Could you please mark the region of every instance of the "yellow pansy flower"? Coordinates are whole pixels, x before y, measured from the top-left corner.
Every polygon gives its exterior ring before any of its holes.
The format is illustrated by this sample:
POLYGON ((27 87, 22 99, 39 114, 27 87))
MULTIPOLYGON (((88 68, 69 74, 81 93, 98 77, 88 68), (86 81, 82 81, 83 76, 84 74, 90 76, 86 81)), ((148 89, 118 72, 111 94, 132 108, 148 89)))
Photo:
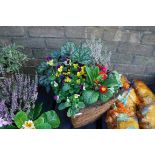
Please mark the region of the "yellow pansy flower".
POLYGON ((66 79, 64 81, 68 83, 72 81, 71 80, 69 77, 66 77, 66 79))
POLYGON ((77 81, 76 79, 77 84, 81 84, 79 83, 81 82, 79 78, 77 81))
POLYGON ((78 67, 78 64, 73 64, 73 67, 76 68, 78 67))
POLYGON ((70 75, 70 72, 67 72, 67 75, 70 75))
POLYGON ((63 66, 61 66, 58 68, 58 72, 62 72, 63 68, 63 66))
POLYGON ((57 71, 55 75, 56 75, 57 78, 59 75, 59 73, 57 71))
POLYGON ((81 72, 77 72, 77 75, 78 77, 81 76, 81 72))
POLYGON ((51 60, 47 62, 48 65, 53 66, 54 62, 53 64, 53 60, 51 60))

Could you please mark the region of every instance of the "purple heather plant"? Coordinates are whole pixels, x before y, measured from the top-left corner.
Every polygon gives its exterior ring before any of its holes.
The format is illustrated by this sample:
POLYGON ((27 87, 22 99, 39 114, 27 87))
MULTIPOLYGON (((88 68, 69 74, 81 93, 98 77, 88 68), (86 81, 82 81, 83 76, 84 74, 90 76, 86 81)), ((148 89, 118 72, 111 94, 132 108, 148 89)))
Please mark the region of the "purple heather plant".
POLYGON ((0 105, 0 118, 5 119, 8 121, 13 120, 14 117, 17 112, 21 110, 27 113, 28 114, 32 108, 34 108, 38 93, 37 90, 38 80, 37 75, 36 75, 34 80, 32 80, 31 81, 30 76, 21 74, 14 74, 16 75, 12 75, 12 77, 8 78, 4 78, 4 79, 0 81, 0 86, 1 92, 0 96, 1 100, 0 105))

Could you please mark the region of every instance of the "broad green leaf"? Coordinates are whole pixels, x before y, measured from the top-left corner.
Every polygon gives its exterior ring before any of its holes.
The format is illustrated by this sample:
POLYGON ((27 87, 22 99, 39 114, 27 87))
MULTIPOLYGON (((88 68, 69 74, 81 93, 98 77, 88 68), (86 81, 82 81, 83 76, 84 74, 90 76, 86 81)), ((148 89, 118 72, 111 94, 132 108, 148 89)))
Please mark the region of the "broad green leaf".
POLYGON ((58 128, 60 124, 60 120, 58 116, 55 111, 51 110, 51 111, 46 112, 41 115, 41 117, 45 118, 44 119, 44 122, 47 123, 49 123, 51 126, 51 128, 58 128))
POLYGON ((34 127, 37 129, 51 129, 51 125, 48 123, 41 123, 43 124, 38 124, 34 127))
POLYGON ((78 107, 81 109, 85 108, 85 106, 84 102, 78 102, 78 107))
POLYGON ((98 92, 91 90, 86 90, 83 92, 83 96, 85 104, 92 104, 98 101, 99 96, 99 92, 98 92))
POLYGON ((113 98, 113 94, 112 91, 108 91, 108 92, 103 94, 101 93, 100 92, 99 100, 104 103, 106 103, 112 96, 113 98))
POLYGON ((34 125, 36 126, 40 124, 43 124, 44 122, 44 118, 43 117, 39 117, 38 119, 34 121, 34 125))
POLYGON ((62 91, 66 92, 66 91, 70 90, 70 85, 68 84, 64 84, 63 88, 62 86, 62 91))
POLYGON ((61 103, 58 107, 59 110, 62 110, 66 108, 71 106, 71 103, 69 102, 64 102, 66 103, 61 103))
POLYGON ((19 128, 23 127, 21 126, 26 122, 24 121, 28 121, 28 118, 26 113, 22 111, 18 112, 14 118, 14 121, 17 127, 19 128))
POLYGON ((35 106, 35 107, 33 111, 33 119, 32 117, 33 120, 37 119, 40 115, 42 110, 42 105, 44 104, 41 103, 36 105, 35 106))

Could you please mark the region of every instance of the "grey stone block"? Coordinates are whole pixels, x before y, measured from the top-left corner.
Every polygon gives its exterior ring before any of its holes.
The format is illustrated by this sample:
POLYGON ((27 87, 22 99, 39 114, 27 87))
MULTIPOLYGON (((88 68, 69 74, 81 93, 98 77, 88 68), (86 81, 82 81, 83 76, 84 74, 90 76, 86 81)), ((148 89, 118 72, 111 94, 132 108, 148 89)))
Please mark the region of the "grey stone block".
POLYGON ((136 55, 136 54, 144 56, 152 56, 153 46, 145 45, 138 44, 132 43, 120 43, 120 46, 118 48, 118 52, 123 53, 132 53, 136 55))
POLYGON ((8 45, 12 43, 11 39, 7 38, 1 38, 0 41, 0 45, 4 45, 2 46, 8 45))
POLYGON ((2 36, 13 37, 11 36, 16 37, 14 36, 19 37, 24 36, 24 28, 20 26, 1 26, 0 29, 0 36, 2 36))
POLYGON ((52 50, 48 49, 50 50, 42 49, 33 49, 33 54, 35 58, 39 59, 43 59, 47 56, 51 54, 52 50))
POLYGON ((140 56, 136 55, 134 60, 133 63, 134 64, 138 65, 142 65, 145 66, 143 65, 148 66, 155 66, 155 57, 151 56, 153 57, 140 56))
POLYGON ((130 37, 129 42, 134 43, 140 43, 140 41, 142 34, 139 32, 130 32, 130 37))
POLYGON ((155 65, 153 66, 146 66, 145 74, 155 75, 155 65))
POLYGON ((114 39, 112 40, 116 41, 120 41, 125 42, 129 41, 130 37, 130 32, 128 30, 124 31, 121 30, 117 30, 114 36, 114 39))
POLYGON ((121 73, 125 74, 129 73, 132 74, 144 74, 145 68, 145 66, 139 65, 124 64, 113 64, 113 68, 121 73))
POLYGON ((45 26, 41 27, 40 26, 38 27, 28 27, 28 32, 31 37, 51 37, 60 38, 64 38, 64 27, 60 26, 54 27, 56 26, 49 26, 51 27, 47 26, 49 27, 45 26))
POLYGON ((133 60, 133 55, 131 54, 121 54, 115 53, 117 54, 112 54, 111 61, 112 63, 125 64, 131 64, 133 60))
POLYGON ((141 31, 150 31, 155 32, 155 26, 125 26, 122 28, 128 30, 141 31))
POLYGON ((45 48, 46 47, 45 42, 46 41, 42 38, 19 38, 21 39, 17 38, 19 39, 15 38, 17 39, 13 39, 13 43, 14 42, 17 44, 25 46, 23 47, 36 48, 45 48))
POLYGON ((95 39, 93 38, 98 39, 103 39, 104 31, 104 27, 95 27, 91 26, 93 27, 86 27, 86 31, 84 32, 86 32, 85 37, 88 39, 93 39, 91 38, 95 39))
POLYGON ((56 49, 60 49, 62 45, 66 42, 65 39, 64 39, 51 38, 47 39, 46 38, 46 43, 48 48, 56 49))
MULTIPOLYGON (((109 41, 113 41, 114 39, 114 37, 117 31, 117 29, 109 29, 111 30, 108 29, 106 30, 104 30, 103 36, 103 40, 109 41)), ((117 40, 116 39, 116 41, 117 41, 117 40)))
POLYGON ((142 43, 145 44, 151 45, 155 45, 155 34, 145 34, 142 39, 142 43))
POLYGON ((65 33, 67 38, 86 38, 85 29, 85 27, 83 26, 69 26, 65 27, 65 33))

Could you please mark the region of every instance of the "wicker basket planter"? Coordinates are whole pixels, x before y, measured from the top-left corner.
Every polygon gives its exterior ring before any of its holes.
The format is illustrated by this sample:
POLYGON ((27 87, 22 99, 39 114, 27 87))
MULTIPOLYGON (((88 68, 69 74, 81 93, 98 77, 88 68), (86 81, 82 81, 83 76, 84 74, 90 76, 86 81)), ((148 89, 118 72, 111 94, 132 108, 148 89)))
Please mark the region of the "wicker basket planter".
POLYGON ((79 128, 95 121, 105 112, 106 112, 117 99, 115 98, 116 99, 111 99, 111 100, 104 104, 102 104, 98 102, 94 105, 83 109, 80 111, 80 113, 73 117, 71 117, 71 121, 73 125, 74 128, 79 128))
POLYGON ((124 91, 122 90, 120 91, 113 97, 107 102, 103 104, 101 102, 97 102, 97 103, 91 106, 85 108, 81 110, 78 114, 73 117, 71 117, 71 121, 74 128, 79 128, 95 121, 100 117, 102 116, 102 114, 106 112, 114 103, 117 99, 117 96, 124 91))

